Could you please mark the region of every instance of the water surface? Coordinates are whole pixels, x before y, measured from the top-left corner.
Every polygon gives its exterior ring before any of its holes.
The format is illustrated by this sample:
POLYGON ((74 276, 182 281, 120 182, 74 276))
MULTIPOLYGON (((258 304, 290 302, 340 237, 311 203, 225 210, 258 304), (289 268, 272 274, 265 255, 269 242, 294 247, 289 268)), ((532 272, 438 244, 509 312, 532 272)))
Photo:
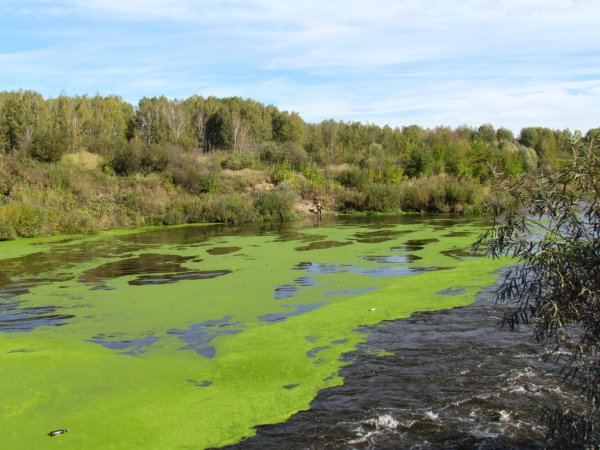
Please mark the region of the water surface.
MULTIPOLYGON (((495 270, 506 262, 486 260, 468 249, 480 228, 467 218, 388 217, 384 218, 340 218, 283 226, 261 227, 192 226, 112 232, 95 236, 28 240, 0 244, 0 431, 6 448, 204 448, 230 445, 254 434, 258 425, 282 423, 299 411, 308 409, 318 392, 341 385, 352 369, 364 370, 362 358, 350 357, 374 331, 370 326, 407 317, 418 312, 446 309, 471 304, 476 293, 496 280, 495 270), (69 428, 69 432, 50 439, 48 431, 69 428)), ((357 432, 344 445, 359 445, 365 435, 357 432)), ((388 416, 400 424, 400 415, 390 410, 388 416)), ((405 382, 396 381, 399 396, 405 382)))

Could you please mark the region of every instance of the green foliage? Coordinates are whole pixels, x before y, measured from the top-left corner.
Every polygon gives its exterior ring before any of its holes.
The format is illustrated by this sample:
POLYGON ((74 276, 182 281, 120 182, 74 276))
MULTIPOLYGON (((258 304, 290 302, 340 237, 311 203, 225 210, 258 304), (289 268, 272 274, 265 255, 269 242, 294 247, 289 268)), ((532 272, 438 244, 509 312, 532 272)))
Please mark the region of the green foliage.
POLYGON ((198 194, 209 193, 215 191, 219 182, 219 173, 220 169, 214 162, 210 164, 203 164, 191 155, 182 154, 173 161, 169 167, 168 172, 172 181, 176 186, 180 186, 188 192, 192 194, 198 194))
POLYGON ((67 150, 68 145, 66 137, 62 136, 58 130, 54 129, 39 129, 34 134, 29 148, 30 154, 33 158, 43 162, 55 162, 59 160, 67 150))
POLYGON ((46 209, 31 202, 10 202, 0 206, 0 240, 13 239, 18 236, 25 237, 31 237, 40 235, 49 234, 50 230, 47 225, 48 225, 46 209))
POLYGON ((286 181, 289 181, 293 179, 294 175, 293 171, 289 163, 285 162, 284 163, 276 164, 272 166, 269 172, 271 181, 277 185, 286 181))
MULTIPOLYGON (((516 259, 516 264, 505 273, 497 295, 498 301, 511 304, 512 308, 504 317, 502 323, 511 329, 532 324, 534 337, 547 351, 554 361, 563 381, 574 386, 588 398, 587 407, 563 404, 546 406, 545 423, 548 428, 547 437, 552 448, 597 448, 600 443, 599 425, 600 373, 600 319, 600 148, 597 143, 573 140, 572 158, 561 171, 537 177, 532 183, 499 178, 495 187, 500 199, 509 196, 517 201, 510 203, 495 202, 496 225, 478 239, 477 246, 486 246, 489 256, 509 255, 516 259)), ((531 144, 530 137, 536 129, 525 132, 526 143, 531 144)))
POLYGON ((253 205, 259 215, 265 220, 288 221, 295 218, 293 207, 297 198, 296 192, 290 183, 285 182, 280 184, 273 189, 259 194, 254 200, 253 205))
POLYGON ((398 184, 385 184, 375 183, 371 185, 366 193, 365 206, 369 211, 382 212, 397 212, 401 210, 402 194, 402 186, 398 184))
POLYGON ((335 178, 342 186, 359 190, 365 190, 370 182, 369 176, 368 172, 360 169, 361 168, 350 166, 352 167, 345 168, 336 174, 335 178))
MULTIPOLYGON (((517 145, 510 130, 490 126, 427 129, 415 125, 399 128, 364 123, 329 120, 307 125, 298 114, 240 97, 221 98, 193 96, 183 100, 171 100, 163 96, 142 99, 135 108, 118 96, 65 96, 46 99, 32 91, 0 92, 0 206, 17 201, 45 211, 47 225, 39 224, 41 235, 49 229, 86 232, 116 226, 214 220, 232 222, 255 220, 262 214, 277 220, 294 217, 284 206, 293 193, 306 201, 321 197, 345 210, 368 211, 465 211, 481 205, 483 189, 496 169, 514 177, 557 169, 568 155, 566 144, 571 132, 528 127, 522 131, 517 145), (278 187, 269 194, 265 193, 273 184, 278 187)), ((10 237, 31 231, 5 219, 3 234, 10 237)), ((589 130, 588 140, 595 139, 596 130, 589 130)))

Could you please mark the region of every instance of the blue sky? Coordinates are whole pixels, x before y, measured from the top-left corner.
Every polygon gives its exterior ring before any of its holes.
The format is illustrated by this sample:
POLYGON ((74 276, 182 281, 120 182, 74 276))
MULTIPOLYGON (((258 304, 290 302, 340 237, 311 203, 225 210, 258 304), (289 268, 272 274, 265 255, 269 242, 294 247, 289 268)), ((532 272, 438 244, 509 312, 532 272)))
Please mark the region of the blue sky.
POLYGON ((166 95, 170 98, 185 98, 191 95, 239 96, 299 112, 306 120, 315 122, 330 118, 400 126, 418 124, 425 127, 491 124, 518 130, 526 126, 543 126, 584 130, 600 125, 600 0, 463 0, 459 2, 446 0, 293 0, 187 0, 0 0, 0 90, 32 89, 52 98, 64 91, 69 95, 118 94, 135 105, 144 96, 166 95))

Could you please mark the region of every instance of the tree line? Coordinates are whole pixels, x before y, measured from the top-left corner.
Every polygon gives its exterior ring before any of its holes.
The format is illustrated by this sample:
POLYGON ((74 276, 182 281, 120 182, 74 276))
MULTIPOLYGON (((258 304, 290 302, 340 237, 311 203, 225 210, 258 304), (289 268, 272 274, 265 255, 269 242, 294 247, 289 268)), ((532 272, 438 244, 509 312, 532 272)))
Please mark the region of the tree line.
MULTIPOLYGON (((522 129, 517 139, 510 130, 485 124, 475 128, 464 126, 453 129, 446 127, 427 129, 415 125, 393 128, 388 126, 328 120, 315 124, 307 123, 295 112, 281 111, 274 106, 236 97, 224 98, 193 96, 183 100, 170 100, 164 96, 142 99, 135 107, 117 96, 61 96, 48 99, 33 91, 0 92, 0 152, 6 154, 19 151, 43 162, 57 161, 66 153, 85 150, 113 160, 118 154, 136 147, 142 152, 159 154, 167 147, 190 151, 239 153, 258 152, 265 163, 287 161, 294 165, 306 162, 322 165, 347 163, 359 164, 370 157, 396 164, 409 177, 446 173, 485 180, 489 175, 489 162, 513 176, 541 167, 550 169, 557 166, 562 155, 568 152, 571 131, 535 127, 522 129)), ((588 134, 599 132, 592 129, 588 134)))
MULTIPOLYGON (((263 220, 288 220, 294 217, 300 203, 309 204, 318 199, 326 211, 399 212, 477 212, 486 210, 494 172, 515 179, 537 173, 552 173, 571 157, 569 143, 575 132, 537 127, 523 128, 516 137, 511 130, 490 125, 424 128, 417 125, 394 127, 367 123, 326 120, 319 123, 307 123, 298 113, 285 111, 250 99, 191 96, 186 99, 144 98, 135 106, 116 96, 60 96, 50 99, 30 90, 0 93, 0 239, 63 232, 85 232, 121 226, 172 224, 205 221, 236 222, 263 220)), ((588 131, 585 140, 600 136, 600 128, 588 131)))

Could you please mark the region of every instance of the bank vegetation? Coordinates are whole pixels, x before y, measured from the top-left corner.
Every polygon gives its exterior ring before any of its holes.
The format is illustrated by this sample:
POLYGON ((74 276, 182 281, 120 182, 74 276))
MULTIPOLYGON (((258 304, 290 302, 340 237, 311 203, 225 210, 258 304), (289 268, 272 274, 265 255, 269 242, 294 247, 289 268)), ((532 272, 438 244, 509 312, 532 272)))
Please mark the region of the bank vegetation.
MULTIPOLYGON (((325 213, 338 212, 449 212, 460 213, 485 211, 491 197, 492 171, 500 171, 515 180, 524 175, 555 171, 569 154, 570 131, 542 128, 524 128, 517 137, 510 130, 485 124, 475 128, 467 126, 426 129, 415 125, 394 128, 387 126, 330 120, 308 124, 299 115, 248 99, 193 96, 182 100, 171 100, 164 97, 144 98, 135 106, 116 96, 62 96, 46 99, 34 91, 0 92, 0 240, 64 233, 88 233, 119 227, 210 222, 234 223, 271 220, 286 221, 310 212, 314 201, 321 201, 325 213)), ((600 128, 587 132, 587 140, 600 134, 600 128)))

